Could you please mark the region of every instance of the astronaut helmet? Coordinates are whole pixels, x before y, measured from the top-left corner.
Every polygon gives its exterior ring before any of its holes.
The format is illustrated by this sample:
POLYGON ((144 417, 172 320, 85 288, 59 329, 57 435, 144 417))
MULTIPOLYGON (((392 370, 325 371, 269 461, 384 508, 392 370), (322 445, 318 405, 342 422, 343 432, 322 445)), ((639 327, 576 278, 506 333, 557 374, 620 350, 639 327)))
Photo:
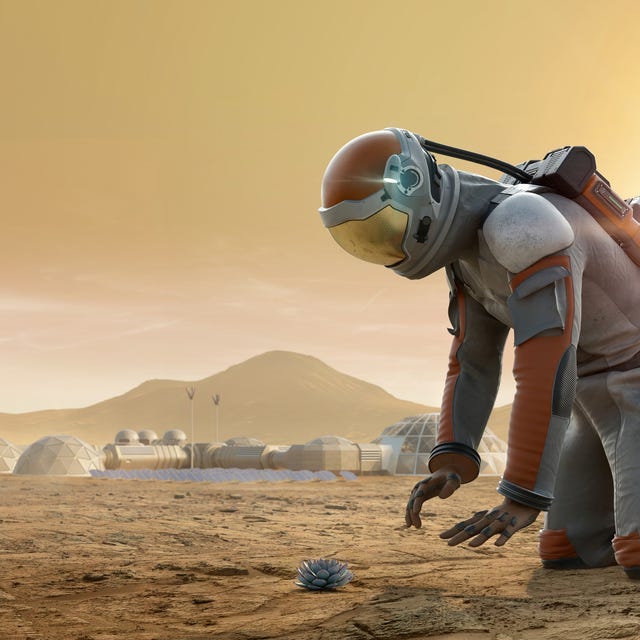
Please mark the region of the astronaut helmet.
POLYGON ((321 192, 322 206, 319 210, 324 225, 338 244, 349 253, 360 259, 385 266, 408 278, 421 277, 431 272, 430 266, 452 223, 460 189, 457 171, 446 165, 438 165, 434 157, 421 146, 420 137, 404 129, 388 128, 362 135, 350 141, 335 154, 324 173, 321 192))

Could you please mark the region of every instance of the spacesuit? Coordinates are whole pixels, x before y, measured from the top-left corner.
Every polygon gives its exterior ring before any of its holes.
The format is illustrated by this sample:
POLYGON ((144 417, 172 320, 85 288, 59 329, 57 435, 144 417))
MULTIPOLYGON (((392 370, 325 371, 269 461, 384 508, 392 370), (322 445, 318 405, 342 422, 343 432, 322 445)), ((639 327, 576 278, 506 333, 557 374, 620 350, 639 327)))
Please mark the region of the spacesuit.
POLYGON ((546 568, 584 568, 620 564, 631 578, 640 578, 640 274, 637 266, 590 215, 574 201, 545 188, 513 187, 441 164, 422 146, 420 136, 397 128, 361 135, 340 149, 329 164, 323 178, 321 219, 335 240, 353 256, 385 266, 410 279, 420 279, 444 267, 450 286, 449 315, 453 340, 443 397, 437 442, 429 457, 430 475, 414 487, 407 506, 406 526, 419 526, 422 502, 437 496, 447 498, 461 485, 477 478, 481 460, 476 450, 495 400, 500 380, 502 354, 510 328, 514 331, 516 391, 510 420, 506 469, 497 489, 504 502, 490 511, 481 511, 440 535, 454 545, 469 539, 474 547, 497 535, 497 546, 534 521, 541 510, 546 512, 538 550, 546 568))

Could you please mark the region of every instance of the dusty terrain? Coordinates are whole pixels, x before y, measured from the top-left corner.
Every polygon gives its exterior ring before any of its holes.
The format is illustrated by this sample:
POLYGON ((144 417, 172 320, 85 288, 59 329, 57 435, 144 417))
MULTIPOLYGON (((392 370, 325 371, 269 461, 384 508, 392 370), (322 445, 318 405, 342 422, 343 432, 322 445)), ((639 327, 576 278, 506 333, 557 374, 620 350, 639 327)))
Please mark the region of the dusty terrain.
POLYGON ((515 537, 505 548, 450 548, 436 536, 439 531, 468 516, 472 510, 497 504, 496 478, 481 478, 446 501, 428 502, 425 528, 420 531, 400 529, 405 500, 416 478, 368 477, 356 481, 216 484, 4 476, 0 478, 0 637, 4 640, 169 640, 274 638, 304 640, 308 638, 496 640, 640 638, 640 584, 629 581, 618 568, 586 571, 552 572, 541 570, 535 553, 539 522, 515 537), (293 585, 296 568, 303 558, 333 557, 350 562, 355 580, 336 592, 308 592, 293 585))

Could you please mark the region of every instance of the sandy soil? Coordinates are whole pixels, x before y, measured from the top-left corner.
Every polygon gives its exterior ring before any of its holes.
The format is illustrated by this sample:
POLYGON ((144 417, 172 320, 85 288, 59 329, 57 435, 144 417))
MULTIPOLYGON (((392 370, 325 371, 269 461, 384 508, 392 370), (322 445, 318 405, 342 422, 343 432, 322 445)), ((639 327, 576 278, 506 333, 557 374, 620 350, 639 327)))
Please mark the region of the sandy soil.
POLYGON ((425 528, 420 531, 400 529, 404 504, 415 478, 366 478, 351 482, 215 484, 4 476, 0 478, 0 638, 8 640, 109 640, 117 638, 170 640, 274 638, 289 639, 403 639, 494 640, 640 638, 640 585, 628 580, 620 569, 556 572, 541 570, 536 554, 538 523, 516 536, 505 548, 450 548, 436 536, 439 531, 468 516, 473 509, 497 505, 496 478, 482 478, 447 500, 428 503, 425 528), (310 592, 294 586, 295 569, 304 558, 334 557, 348 562, 356 577, 352 583, 334 592, 310 592))

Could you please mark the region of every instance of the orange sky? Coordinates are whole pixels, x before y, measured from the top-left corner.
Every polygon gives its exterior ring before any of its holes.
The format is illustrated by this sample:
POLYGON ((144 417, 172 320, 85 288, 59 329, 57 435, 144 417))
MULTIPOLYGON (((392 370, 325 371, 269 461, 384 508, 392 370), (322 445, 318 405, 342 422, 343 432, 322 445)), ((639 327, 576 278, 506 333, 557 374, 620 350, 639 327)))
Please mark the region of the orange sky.
MULTIPOLYGON (((400 397, 438 404, 448 351, 445 286, 440 275, 412 283, 374 265, 358 262, 335 246, 317 218, 320 178, 331 155, 351 137, 384 126, 403 126, 431 138, 517 162, 567 144, 585 144, 595 153, 601 170, 625 198, 640 191, 635 156, 640 143, 636 26, 640 18, 640 6, 633 0, 540 2, 407 0, 392 4, 378 0, 268 1, 0 0, 0 200, 5 228, 0 240, 0 264, 5 275, 0 288, 0 344, 2 351, 0 411, 81 406, 115 395, 149 378, 199 379, 268 349, 289 349, 314 355, 345 372, 376 383, 400 397)), ((509 402, 513 387, 507 374, 499 403, 509 402)))

